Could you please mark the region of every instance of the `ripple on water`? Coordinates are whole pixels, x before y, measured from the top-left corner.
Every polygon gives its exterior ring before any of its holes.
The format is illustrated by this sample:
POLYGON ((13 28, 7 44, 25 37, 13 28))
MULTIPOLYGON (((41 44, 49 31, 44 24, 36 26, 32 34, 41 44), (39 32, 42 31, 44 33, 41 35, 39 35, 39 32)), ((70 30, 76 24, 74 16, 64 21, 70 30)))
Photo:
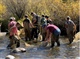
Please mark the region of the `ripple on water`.
MULTIPOLYGON (((66 39, 65 38, 63 39, 61 37, 62 41, 61 41, 61 46, 58 49, 57 47, 54 47, 53 50, 48 49, 43 47, 36 47, 36 46, 35 47, 28 48, 27 51, 25 53, 16 53, 16 54, 14 54, 16 56, 16 59, 18 59, 19 56, 20 59, 73 59, 74 58, 74 59, 80 59, 80 57, 77 57, 78 56, 78 50, 80 49, 80 47, 78 47, 80 45, 77 43, 77 44, 75 44, 75 46, 68 46, 65 44, 66 39), (75 58, 76 57, 76 58, 75 58)), ((7 38, 3 38, 3 39, 6 39, 2 41, 2 39, 0 43, 0 59, 5 59, 5 57, 6 55, 10 54, 10 50, 7 49, 6 48, 5 46, 7 46, 8 45, 8 39, 7 38), (2 43, 1 43, 2 42, 2 43)), ((68 43, 66 42, 66 43, 68 43)))

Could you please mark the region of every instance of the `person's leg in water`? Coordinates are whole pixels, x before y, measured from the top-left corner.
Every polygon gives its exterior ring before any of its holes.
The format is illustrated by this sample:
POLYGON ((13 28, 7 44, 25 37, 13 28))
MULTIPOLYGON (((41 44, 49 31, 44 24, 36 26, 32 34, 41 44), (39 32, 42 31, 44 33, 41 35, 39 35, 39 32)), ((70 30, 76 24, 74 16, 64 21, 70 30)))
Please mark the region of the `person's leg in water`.
POLYGON ((16 40, 16 46, 17 48, 20 47, 20 40, 18 40, 20 39, 16 40))
POLYGON ((28 32, 26 28, 25 31, 25 41, 28 41, 28 33, 26 32, 28 32))
POLYGON ((31 32, 29 28, 28 30, 28 36, 30 42, 31 40, 31 32))
POLYGON ((49 47, 53 48, 55 44, 55 37, 52 33, 51 42, 51 46, 49 47))
POLYGON ((60 46, 59 35, 55 36, 55 37, 57 45, 58 46, 60 46))
POLYGON ((32 27, 31 34, 31 40, 34 40, 35 29, 33 28, 32 27))
POLYGON ((9 36, 10 43, 8 44, 7 48, 9 49, 11 46, 12 39, 11 41, 12 36, 9 36))
POLYGON ((26 35, 27 39, 26 37, 27 41, 30 41, 31 40, 30 37, 31 39, 30 35, 30 31, 27 29, 26 35))
POLYGON ((31 27, 30 29, 29 24, 26 24, 26 27, 24 28, 25 32, 25 37, 26 41, 31 41, 31 27))
POLYGON ((60 29, 56 29, 54 32, 55 41, 57 44, 57 46, 60 46, 59 36, 61 32, 61 30, 60 29))
POLYGON ((44 29, 42 27, 42 41, 46 41, 45 40, 46 33, 44 29))
POLYGON ((72 33, 70 30, 67 30, 67 35, 69 42, 68 44, 71 44, 73 40, 72 33))
POLYGON ((70 31, 69 40, 69 44, 71 44, 72 43, 74 39, 74 35, 73 31, 70 31))
POLYGON ((42 36, 42 41, 46 41, 45 40, 46 33, 43 33, 42 36))
POLYGON ((36 38, 37 41, 38 37, 38 28, 36 27, 34 31, 35 31, 34 38, 36 38))
POLYGON ((20 47, 20 37, 18 36, 15 37, 14 35, 15 45, 16 43, 16 48, 20 47))
POLYGON ((10 41, 9 45, 7 47, 8 49, 12 49, 12 45, 16 44, 15 43, 14 38, 13 40, 13 36, 11 36, 9 37, 10 41))

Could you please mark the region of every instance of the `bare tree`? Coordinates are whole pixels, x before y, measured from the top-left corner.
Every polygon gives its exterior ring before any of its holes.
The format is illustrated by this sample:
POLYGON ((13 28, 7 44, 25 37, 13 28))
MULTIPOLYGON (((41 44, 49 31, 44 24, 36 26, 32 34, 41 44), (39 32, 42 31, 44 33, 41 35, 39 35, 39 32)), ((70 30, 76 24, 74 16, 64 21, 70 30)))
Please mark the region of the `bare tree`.
POLYGON ((5 3, 6 6, 8 11, 9 12, 13 15, 17 17, 18 19, 22 18, 25 13, 26 1, 27 0, 6 0, 5 3))

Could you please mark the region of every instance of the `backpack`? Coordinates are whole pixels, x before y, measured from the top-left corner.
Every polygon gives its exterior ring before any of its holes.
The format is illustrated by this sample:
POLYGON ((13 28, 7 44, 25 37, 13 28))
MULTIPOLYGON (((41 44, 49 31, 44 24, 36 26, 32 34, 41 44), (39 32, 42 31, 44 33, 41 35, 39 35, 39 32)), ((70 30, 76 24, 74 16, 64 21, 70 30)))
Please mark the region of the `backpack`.
POLYGON ((40 24, 40 16, 38 14, 36 17, 37 22, 36 20, 36 22, 39 26, 40 24))

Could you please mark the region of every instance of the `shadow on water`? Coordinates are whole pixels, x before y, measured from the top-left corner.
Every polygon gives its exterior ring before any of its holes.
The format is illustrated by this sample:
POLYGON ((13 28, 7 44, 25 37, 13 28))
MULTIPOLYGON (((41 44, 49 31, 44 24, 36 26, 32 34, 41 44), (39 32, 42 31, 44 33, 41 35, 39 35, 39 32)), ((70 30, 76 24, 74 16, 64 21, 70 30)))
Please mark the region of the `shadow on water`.
MULTIPOLYGON (((10 55, 14 55, 16 58, 14 59, 76 59, 74 58, 79 57, 79 48, 80 50, 79 45, 80 42, 74 43, 71 45, 67 45, 68 40, 66 39, 68 38, 60 38, 61 46, 59 47, 56 46, 53 48, 52 49, 48 47, 44 47, 40 46, 42 47, 38 46, 38 44, 34 44, 36 45, 33 47, 28 47, 30 48, 26 47, 26 52, 24 53, 19 53, 21 52, 17 53, 11 53, 11 50, 6 49, 7 44, 8 46, 8 42, 9 42, 7 37, 6 37, 1 40, 0 41, 0 59, 5 59, 6 56, 12 54, 10 55)), ((55 45, 56 45, 56 44, 55 43, 55 45)))

